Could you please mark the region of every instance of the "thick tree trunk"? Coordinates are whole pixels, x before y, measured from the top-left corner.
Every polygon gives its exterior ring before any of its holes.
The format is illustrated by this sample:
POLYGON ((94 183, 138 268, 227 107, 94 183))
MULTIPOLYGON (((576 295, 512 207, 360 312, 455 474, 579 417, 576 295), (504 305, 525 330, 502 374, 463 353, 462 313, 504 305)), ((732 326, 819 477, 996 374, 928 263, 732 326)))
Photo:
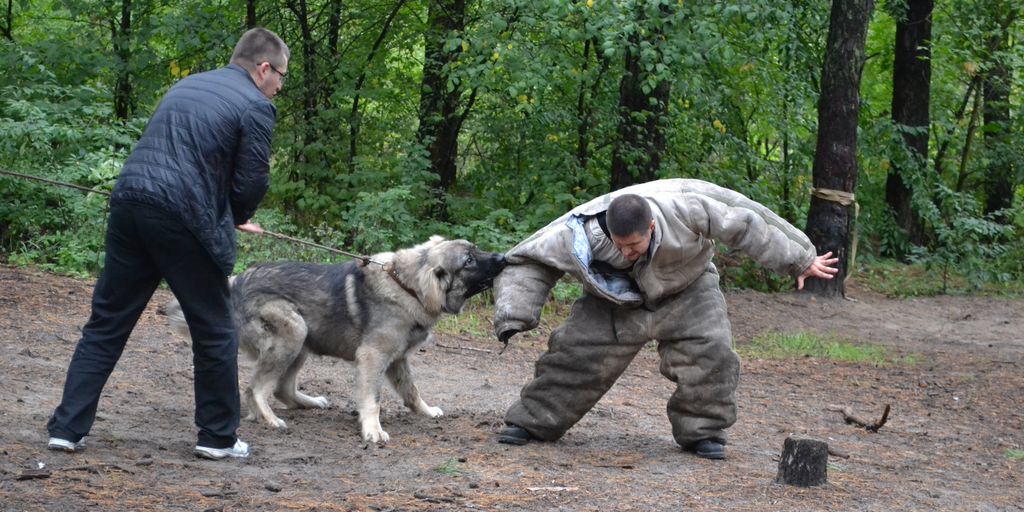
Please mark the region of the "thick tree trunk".
MULTIPOLYGON (((830 190, 853 195, 857 182, 857 131, 860 106, 859 88, 865 56, 866 32, 874 6, 874 0, 833 0, 818 109, 818 137, 813 168, 813 186, 819 191, 830 190)), ((829 251, 839 258, 839 271, 832 280, 808 279, 804 284, 808 291, 825 297, 841 297, 845 295, 845 278, 848 273, 848 249, 851 243, 851 230, 855 208, 813 195, 811 200, 806 232, 820 254, 829 251)))
MULTIPOLYGON (((657 23, 643 38, 637 31, 630 35, 625 55, 625 71, 620 83, 619 118, 617 137, 612 150, 611 178, 610 189, 615 190, 634 184, 649 181, 656 178, 666 141, 663 124, 672 83, 666 79, 659 79, 653 89, 644 92, 644 87, 649 76, 641 60, 640 43, 645 41, 657 49, 659 63, 661 59, 661 49, 666 24, 657 23)), ((663 4, 659 12, 664 17, 669 16, 668 7, 663 4)), ((638 16, 641 25, 646 25, 643 13, 638 16)))
POLYGON ((133 114, 134 106, 133 87, 129 68, 131 59, 131 19, 132 9, 131 0, 122 0, 121 7, 121 15, 118 23, 111 22, 112 40, 115 53, 118 58, 118 68, 114 94, 114 112, 117 119, 126 120, 133 114))
POLYGON ((916 245, 924 245, 927 241, 923 225, 911 202, 913 192, 902 176, 912 172, 923 172, 927 165, 930 118, 929 114, 931 63, 930 56, 931 34, 931 16, 934 5, 934 0, 909 0, 905 17, 897 20, 893 80, 892 121, 899 128, 910 128, 903 130, 902 137, 913 159, 909 167, 894 165, 888 173, 886 187, 886 200, 898 226, 905 230, 911 242, 916 245))
POLYGON ((458 85, 448 86, 448 75, 446 70, 458 57, 462 47, 445 50, 446 39, 453 33, 460 34, 465 29, 466 0, 436 0, 430 4, 428 15, 428 26, 425 36, 425 50, 420 102, 418 140, 428 151, 432 170, 439 177, 435 192, 438 206, 432 213, 438 220, 446 220, 448 216, 445 196, 456 184, 456 162, 458 154, 458 136, 464 116, 459 115, 462 88, 458 85))

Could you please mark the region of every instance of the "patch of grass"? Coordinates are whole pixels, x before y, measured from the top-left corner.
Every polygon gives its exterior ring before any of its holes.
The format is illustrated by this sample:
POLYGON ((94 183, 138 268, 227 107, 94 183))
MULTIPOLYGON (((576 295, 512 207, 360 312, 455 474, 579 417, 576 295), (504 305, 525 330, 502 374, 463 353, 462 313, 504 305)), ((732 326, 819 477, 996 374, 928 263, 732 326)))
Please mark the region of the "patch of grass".
POLYGON ((749 346, 740 348, 740 352, 746 357, 766 359, 782 359, 804 357, 813 357, 841 361, 869 363, 878 366, 890 363, 912 364, 917 361, 916 356, 905 356, 901 358, 890 359, 885 348, 877 345, 867 344, 856 344, 831 336, 824 336, 803 332, 791 334, 769 332, 753 339, 749 346))
POLYGON ((493 337, 493 327, 492 323, 494 308, 492 291, 487 291, 470 299, 465 305, 461 313, 457 315, 442 315, 436 326, 435 331, 439 333, 453 335, 465 335, 482 338, 493 337))
POLYGON ((1004 455, 1007 459, 1014 460, 1024 460, 1024 450, 1006 449, 1004 455))
MULTIPOLYGON (((859 268, 852 278, 867 288, 892 298, 923 297, 941 295, 943 285, 941 277, 936 269, 929 269, 920 264, 906 264, 891 260, 873 260, 859 268)), ((954 273, 949 276, 946 293, 951 294, 970 294, 986 296, 1015 297, 1024 297, 1024 280, 1008 280, 1001 282, 976 283, 970 281, 962 275, 954 273)))
POLYGON ((446 476, 457 477, 462 475, 462 470, 458 467, 459 461, 455 458, 450 458, 433 469, 435 471, 446 476))
MULTIPOLYGON (((471 336, 496 340, 493 330, 494 304, 493 290, 489 290, 470 299, 459 315, 443 315, 436 326, 435 331, 442 334, 471 336)), ((583 293, 579 283, 563 279, 558 282, 551 292, 552 297, 542 307, 540 324, 533 334, 543 337, 557 326, 563 324, 571 309, 571 305, 583 293)))

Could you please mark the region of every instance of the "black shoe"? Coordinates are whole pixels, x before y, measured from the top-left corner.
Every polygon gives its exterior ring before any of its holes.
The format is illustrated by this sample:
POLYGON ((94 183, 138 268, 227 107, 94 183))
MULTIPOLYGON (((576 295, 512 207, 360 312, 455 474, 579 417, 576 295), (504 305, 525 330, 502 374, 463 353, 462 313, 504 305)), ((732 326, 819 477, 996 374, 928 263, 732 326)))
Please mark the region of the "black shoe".
POLYGON ((718 439, 712 438, 708 438, 696 442, 691 446, 689 451, 702 458, 716 460, 721 460, 726 458, 724 442, 718 439))
POLYGON ((526 430, 516 425, 509 424, 500 431, 498 441, 500 443, 520 446, 528 443, 535 438, 526 430))

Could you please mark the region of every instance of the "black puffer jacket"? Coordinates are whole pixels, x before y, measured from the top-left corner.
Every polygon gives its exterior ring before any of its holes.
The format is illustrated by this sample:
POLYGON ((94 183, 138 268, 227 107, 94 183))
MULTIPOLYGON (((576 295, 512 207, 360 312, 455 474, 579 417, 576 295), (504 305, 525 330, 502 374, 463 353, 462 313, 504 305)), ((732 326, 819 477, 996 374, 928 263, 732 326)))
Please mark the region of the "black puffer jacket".
POLYGON ((269 162, 276 109, 243 68, 233 64, 223 68, 186 77, 170 89, 151 118, 141 138, 127 160, 116 183, 111 202, 128 201, 148 204, 176 215, 203 245, 226 276, 232 272, 236 256, 235 227, 251 218, 269 186, 269 162))

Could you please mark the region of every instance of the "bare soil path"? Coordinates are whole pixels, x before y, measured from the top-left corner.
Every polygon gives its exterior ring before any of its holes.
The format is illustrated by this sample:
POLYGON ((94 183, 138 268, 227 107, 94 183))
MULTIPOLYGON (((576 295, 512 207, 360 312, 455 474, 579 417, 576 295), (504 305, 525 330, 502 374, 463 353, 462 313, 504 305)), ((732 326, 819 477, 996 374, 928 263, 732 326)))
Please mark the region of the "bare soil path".
POLYGON ((313 359, 299 377, 306 392, 325 395, 333 405, 327 410, 281 411, 287 431, 244 421, 239 434, 254 446, 254 456, 244 461, 214 462, 195 459, 190 450, 194 441, 191 353, 184 341, 173 336, 156 310, 170 295, 161 290, 137 328, 101 399, 99 417, 84 452, 70 455, 45 450, 45 422, 59 399, 64 373, 86 318, 93 283, 0 265, 0 511, 157 510, 737 510, 1024 510, 1024 361, 1024 301, 969 297, 892 300, 853 288, 857 301, 824 302, 795 294, 728 293, 736 343, 740 348, 765 331, 821 333, 885 346, 893 357, 913 356, 917 362, 877 366, 816 359, 745 360, 738 394, 740 419, 732 429, 727 461, 706 461, 681 452, 673 441, 664 410, 672 386, 658 373, 656 352, 646 349, 590 414, 557 443, 510 447, 494 442, 504 412, 531 376, 547 333, 539 332, 517 339, 502 356, 493 337, 443 334, 414 358, 413 368, 428 403, 444 408, 445 416, 430 420, 407 411, 393 393, 384 397, 382 422, 392 441, 383 447, 361 442, 350 391, 352 374, 346 362, 313 359), (848 458, 831 457, 827 485, 806 490, 773 483, 784 439, 793 433, 817 437, 848 458), (893 406, 888 423, 876 434, 848 424, 829 405, 848 406, 864 417, 877 418, 886 404, 893 406))

